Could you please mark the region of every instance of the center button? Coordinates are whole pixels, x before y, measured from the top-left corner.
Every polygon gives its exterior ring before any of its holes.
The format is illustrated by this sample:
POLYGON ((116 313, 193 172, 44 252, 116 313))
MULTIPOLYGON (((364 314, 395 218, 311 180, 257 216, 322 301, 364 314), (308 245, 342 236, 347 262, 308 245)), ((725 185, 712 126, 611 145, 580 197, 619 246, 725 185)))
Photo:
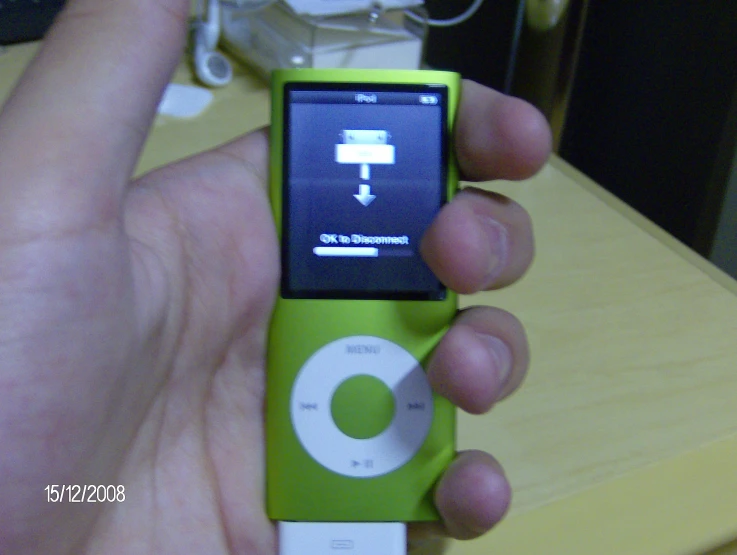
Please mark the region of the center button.
POLYGON ((331 414, 336 425, 344 434, 355 439, 368 439, 378 435, 387 428, 394 418, 395 410, 394 394, 384 382, 373 376, 363 374, 348 378, 341 383, 334 392, 331 402, 331 414))

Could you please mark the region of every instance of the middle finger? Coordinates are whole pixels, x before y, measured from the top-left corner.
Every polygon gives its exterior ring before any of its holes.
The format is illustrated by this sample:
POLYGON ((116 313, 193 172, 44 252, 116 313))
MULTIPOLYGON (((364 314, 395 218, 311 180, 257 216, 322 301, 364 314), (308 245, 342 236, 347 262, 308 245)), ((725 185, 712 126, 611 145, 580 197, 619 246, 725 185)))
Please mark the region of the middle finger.
POLYGON ((501 195, 469 187, 458 193, 452 202, 444 206, 422 238, 420 250, 425 261, 443 283, 450 288, 462 294, 470 294, 481 290, 496 289, 512 283, 521 277, 530 266, 534 253, 534 244, 531 220, 526 211, 517 203, 501 195))
POLYGON ((427 370, 428 380, 435 391, 466 412, 477 414, 485 413, 497 402, 512 393, 523 381, 529 362, 529 351, 524 327, 514 316, 503 310, 489 307, 475 307, 460 312, 450 329, 435 349, 427 370))

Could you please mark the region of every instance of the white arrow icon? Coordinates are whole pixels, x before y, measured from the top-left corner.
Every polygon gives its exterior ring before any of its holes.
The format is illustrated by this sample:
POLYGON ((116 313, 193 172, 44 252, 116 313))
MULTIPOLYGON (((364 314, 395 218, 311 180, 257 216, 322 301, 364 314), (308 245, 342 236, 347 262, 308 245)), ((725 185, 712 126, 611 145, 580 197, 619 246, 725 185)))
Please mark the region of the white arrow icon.
POLYGON ((367 206, 377 197, 371 193, 370 185, 366 184, 359 184, 359 193, 353 195, 363 206, 367 206))

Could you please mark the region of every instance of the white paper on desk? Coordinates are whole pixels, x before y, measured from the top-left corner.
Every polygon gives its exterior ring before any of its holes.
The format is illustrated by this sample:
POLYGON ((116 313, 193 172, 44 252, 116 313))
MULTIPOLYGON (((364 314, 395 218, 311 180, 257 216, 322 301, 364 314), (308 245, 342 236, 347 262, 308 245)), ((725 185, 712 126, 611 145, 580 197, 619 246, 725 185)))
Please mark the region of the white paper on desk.
POLYGON ((423 0, 283 0, 297 13, 303 15, 324 16, 344 14, 363 11, 368 11, 378 4, 384 9, 399 9, 423 4, 423 0))
POLYGON ((190 118, 198 116, 209 105, 213 98, 213 93, 210 91, 201 87, 170 83, 165 90, 157 110, 161 114, 181 118, 190 118))

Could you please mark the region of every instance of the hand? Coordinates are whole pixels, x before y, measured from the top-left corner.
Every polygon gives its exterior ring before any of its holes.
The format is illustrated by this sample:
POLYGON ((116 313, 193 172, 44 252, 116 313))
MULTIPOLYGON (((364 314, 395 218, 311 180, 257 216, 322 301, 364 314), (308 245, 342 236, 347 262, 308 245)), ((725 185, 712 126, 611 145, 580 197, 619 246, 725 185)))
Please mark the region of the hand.
MULTIPOLYGON (((274 530, 263 509, 263 434, 264 344, 278 278, 278 249, 265 190, 268 143, 262 131, 134 180, 130 179, 161 94, 183 51, 189 0, 71 0, 0 115, 0 553, 274 553, 274 530), (48 503, 44 489, 47 484, 119 484, 125 487, 125 501, 109 503, 48 503)), ((446 284, 465 293, 510 284, 524 272, 533 254, 531 227, 523 209, 506 199, 469 188, 443 209, 421 244, 426 261, 446 284)), ((514 390, 521 381, 528 361, 524 330, 512 315, 488 307, 463 311, 438 348, 428 371, 433 387, 463 409, 478 414, 514 390)), ((469 179, 522 178, 536 172, 548 154, 551 137, 542 117, 527 105, 467 81, 458 123, 457 150, 462 169, 469 179)), ((503 516, 511 494, 500 466, 487 454, 471 452, 459 455, 438 486, 436 500, 444 521, 439 532, 466 539, 484 532, 503 516)))

